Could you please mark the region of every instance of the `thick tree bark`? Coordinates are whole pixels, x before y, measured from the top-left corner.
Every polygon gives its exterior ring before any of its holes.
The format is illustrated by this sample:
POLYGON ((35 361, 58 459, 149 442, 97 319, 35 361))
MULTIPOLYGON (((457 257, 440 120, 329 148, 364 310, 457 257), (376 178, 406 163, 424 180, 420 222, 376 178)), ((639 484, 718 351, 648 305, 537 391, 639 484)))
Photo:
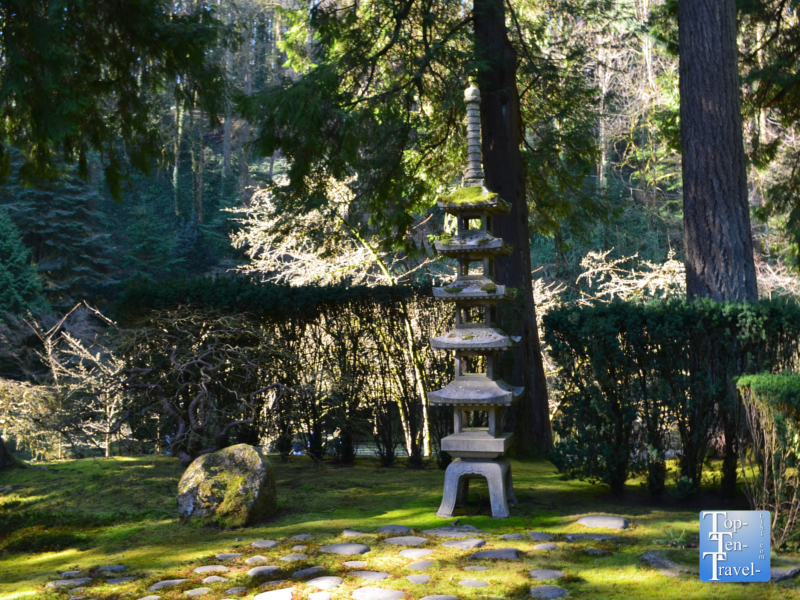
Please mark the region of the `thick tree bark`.
POLYGON ((756 301, 757 288, 750 223, 740 101, 735 0, 679 0, 680 96, 681 134, 687 293, 691 297, 707 297, 717 300, 756 301))
POLYGON ((7 449, 5 445, 4 439, 0 435, 0 469, 9 468, 15 466, 16 462, 14 457, 7 449))
POLYGON ((520 346, 514 353, 515 361, 510 383, 526 386, 524 397, 517 406, 514 423, 517 450, 521 455, 542 454, 551 448, 552 442, 546 383, 538 334, 532 284, 528 218, 523 160, 521 153, 521 120, 518 93, 516 85, 517 54, 507 36, 503 0, 474 0, 474 22, 478 57, 487 67, 479 75, 478 85, 481 95, 482 145, 486 187, 511 204, 512 208, 510 215, 495 218, 494 234, 513 246, 513 255, 496 261, 496 277, 499 282, 518 289, 517 307, 501 307, 500 322, 509 333, 523 337, 520 346))

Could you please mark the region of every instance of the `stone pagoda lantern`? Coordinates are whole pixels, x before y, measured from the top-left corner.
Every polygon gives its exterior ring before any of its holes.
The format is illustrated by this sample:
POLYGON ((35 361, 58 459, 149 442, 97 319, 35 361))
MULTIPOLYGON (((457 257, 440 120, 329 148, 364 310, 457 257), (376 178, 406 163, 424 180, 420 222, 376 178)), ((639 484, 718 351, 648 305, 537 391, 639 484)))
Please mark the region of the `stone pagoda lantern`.
POLYGON ((499 353, 518 343, 520 338, 510 336, 493 325, 497 317, 497 302, 514 299, 515 292, 495 280, 494 262, 497 257, 510 255, 512 250, 503 240, 493 237, 493 220, 496 215, 509 213, 511 207, 504 200, 484 187, 481 154, 480 127, 480 94, 477 88, 471 87, 464 92, 467 108, 467 141, 468 163, 462 187, 450 195, 439 199, 438 207, 457 218, 457 235, 435 242, 436 252, 458 260, 457 278, 446 287, 433 289, 435 298, 456 304, 456 329, 430 340, 433 349, 455 351, 455 380, 442 389, 428 394, 430 404, 454 406, 454 432, 441 440, 441 449, 456 459, 446 469, 443 499, 437 515, 441 517, 453 516, 456 505, 466 503, 469 479, 481 477, 487 479, 493 517, 504 518, 509 516, 508 505, 516 505, 509 461, 502 456, 512 443, 513 434, 502 432, 502 411, 520 398, 524 388, 511 386, 497 378, 499 353), (486 413, 487 428, 469 428, 469 416, 476 411, 486 413))

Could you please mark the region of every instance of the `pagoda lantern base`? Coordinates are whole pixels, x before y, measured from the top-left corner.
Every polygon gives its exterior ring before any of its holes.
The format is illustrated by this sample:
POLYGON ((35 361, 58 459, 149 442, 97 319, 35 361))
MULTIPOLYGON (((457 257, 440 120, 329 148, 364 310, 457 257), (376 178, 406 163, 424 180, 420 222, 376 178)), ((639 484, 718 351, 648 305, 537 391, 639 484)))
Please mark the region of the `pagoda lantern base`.
POLYGON ((492 516, 496 518, 509 518, 509 506, 515 506, 517 502, 513 489, 510 462, 505 457, 492 460, 480 459, 455 459, 448 467, 445 473, 444 494, 437 516, 447 518, 452 517, 457 506, 462 506, 466 504, 469 483, 469 479, 483 478, 487 480, 490 497, 492 516))

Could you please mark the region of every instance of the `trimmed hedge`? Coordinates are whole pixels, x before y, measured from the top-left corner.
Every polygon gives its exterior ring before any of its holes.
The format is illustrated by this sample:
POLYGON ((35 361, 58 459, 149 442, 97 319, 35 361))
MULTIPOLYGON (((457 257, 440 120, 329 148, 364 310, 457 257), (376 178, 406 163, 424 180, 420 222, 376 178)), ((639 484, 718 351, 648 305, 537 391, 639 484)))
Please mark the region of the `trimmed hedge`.
POLYGON ((723 488, 729 495, 735 490, 738 459, 736 427, 735 377, 744 373, 791 368, 797 362, 800 333, 800 306, 777 299, 755 303, 720 303, 707 300, 673 300, 647 303, 616 302, 588 307, 566 307, 552 311, 542 319, 552 358, 561 367, 556 386, 564 397, 553 424, 558 439, 551 459, 568 476, 608 484, 615 493, 622 493, 628 476, 646 471, 651 494, 661 494, 665 487, 667 430, 677 430, 681 442, 679 495, 689 497, 698 493, 702 470, 712 437, 719 432, 724 433, 725 445, 723 488))

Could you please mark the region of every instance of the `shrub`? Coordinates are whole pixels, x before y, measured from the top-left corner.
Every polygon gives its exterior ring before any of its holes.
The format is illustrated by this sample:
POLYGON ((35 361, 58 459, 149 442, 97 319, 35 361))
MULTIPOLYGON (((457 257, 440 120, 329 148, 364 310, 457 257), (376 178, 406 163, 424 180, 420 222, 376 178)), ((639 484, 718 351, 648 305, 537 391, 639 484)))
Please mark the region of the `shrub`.
POLYGON ((740 443, 746 450, 741 453, 742 472, 745 483, 745 491, 752 509, 770 511, 772 519, 770 530, 773 547, 779 548, 787 542, 800 536, 800 472, 797 467, 800 462, 800 374, 783 372, 779 374, 765 373, 740 377, 737 381, 737 386, 742 398, 746 427, 741 428, 742 436, 740 443))

